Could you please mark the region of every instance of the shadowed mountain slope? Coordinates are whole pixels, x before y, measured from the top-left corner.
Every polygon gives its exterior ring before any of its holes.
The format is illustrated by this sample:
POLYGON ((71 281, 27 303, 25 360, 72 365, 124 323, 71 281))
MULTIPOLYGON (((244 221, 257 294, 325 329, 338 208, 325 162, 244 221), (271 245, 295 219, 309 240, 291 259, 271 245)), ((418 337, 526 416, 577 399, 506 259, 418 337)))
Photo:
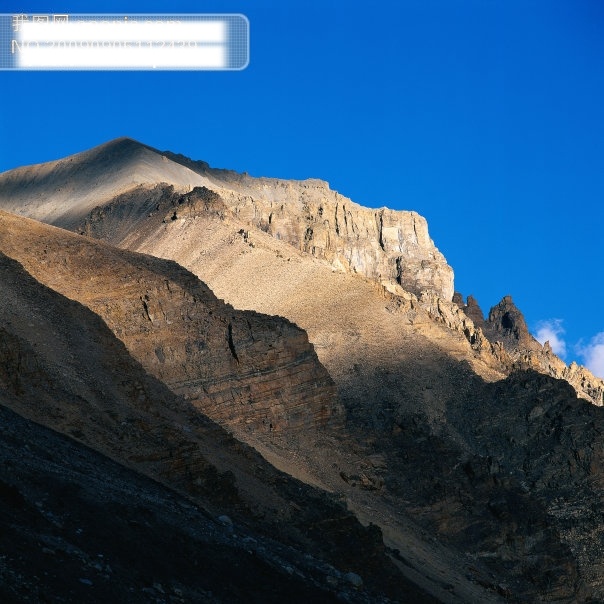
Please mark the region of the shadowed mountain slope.
POLYGON ((350 601, 366 602, 375 599, 369 594, 357 594, 339 577, 336 569, 323 561, 305 558, 306 553, 279 543, 237 523, 235 532, 215 519, 192 501, 118 464, 80 444, 22 418, 0 405, 0 452, 3 462, 0 468, 0 598, 5 604, 30 601, 91 602, 126 601, 139 603, 213 602, 340 602, 329 582, 346 590, 350 601))
POLYGON ((102 601, 107 594, 120 593, 124 599, 131 588, 137 590, 133 600, 173 601, 152 583, 170 579, 179 592, 199 601, 239 601, 248 587, 260 598, 292 597, 302 601, 302 593, 329 601, 343 588, 355 602, 382 601, 387 594, 397 601, 400 592, 418 602, 430 600, 399 575, 386 556, 377 529, 365 529, 336 499, 273 470, 258 454, 229 435, 154 378, 150 377, 94 313, 38 283, 15 261, 0 254, 0 318, 0 403, 25 417, 57 430, 180 493, 172 493, 137 477, 78 444, 55 436, 2 410, 3 422, 0 440, 5 462, 0 480, 0 505, 11 508, 4 517, 9 535, 21 539, 21 546, 5 544, 1 566, 3 591, 11 601, 44 589, 75 603, 81 593, 91 594, 87 601, 102 601), (194 567, 208 560, 216 571, 232 563, 242 572, 228 583, 194 567), (344 577, 350 569, 362 574, 367 587, 357 592, 344 577), (22 578, 30 566, 51 569, 50 575, 22 578), (218 527, 225 512, 235 521, 235 536, 228 522, 218 527), (136 534, 141 543, 128 545, 128 536, 136 534), (198 554, 192 554, 195 542, 205 549, 198 554), (175 558, 161 562, 162 550, 175 558), (275 581, 275 593, 262 584, 275 581), (277 536, 281 544, 261 535, 277 536), (57 555, 65 564, 54 563, 57 555))

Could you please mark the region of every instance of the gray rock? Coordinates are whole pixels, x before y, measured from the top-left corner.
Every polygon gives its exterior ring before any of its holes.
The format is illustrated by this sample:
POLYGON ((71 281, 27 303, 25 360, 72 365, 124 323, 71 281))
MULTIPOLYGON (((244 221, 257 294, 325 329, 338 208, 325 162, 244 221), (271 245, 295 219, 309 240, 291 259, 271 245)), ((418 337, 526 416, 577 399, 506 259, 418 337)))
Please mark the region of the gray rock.
POLYGON ((344 575, 344 579, 349 583, 355 587, 358 588, 362 586, 363 585, 363 581, 361 577, 357 574, 353 572, 349 572, 344 575))

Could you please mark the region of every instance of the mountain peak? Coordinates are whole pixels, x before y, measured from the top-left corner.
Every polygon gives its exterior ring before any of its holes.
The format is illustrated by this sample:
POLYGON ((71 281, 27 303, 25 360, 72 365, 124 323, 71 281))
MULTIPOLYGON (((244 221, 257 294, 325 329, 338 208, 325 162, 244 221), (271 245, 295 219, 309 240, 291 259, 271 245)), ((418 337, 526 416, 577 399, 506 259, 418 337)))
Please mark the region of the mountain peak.
POLYGON ((484 314, 477 301, 472 295, 468 295, 466 302, 464 304, 462 293, 456 292, 453 298, 453 302, 463 310, 466 316, 471 319, 476 327, 484 328, 485 319, 484 318, 484 314))
POLYGON ((71 157, 80 157, 84 156, 88 158, 96 160, 100 156, 110 156, 117 157, 126 156, 132 153, 143 150, 149 150, 159 154, 161 153, 153 148, 127 136, 123 136, 108 141, 81 153, 76 154, 71 157))
POLYGON ((490 309, 488 319, 488 330, 493 340, 499 339, 513 348, 520 347, 528 349, 540 349, 541 347, 529 332, 526 322, 522 313, 515 304, 511 296, 506 294, 499 303, 490 309))

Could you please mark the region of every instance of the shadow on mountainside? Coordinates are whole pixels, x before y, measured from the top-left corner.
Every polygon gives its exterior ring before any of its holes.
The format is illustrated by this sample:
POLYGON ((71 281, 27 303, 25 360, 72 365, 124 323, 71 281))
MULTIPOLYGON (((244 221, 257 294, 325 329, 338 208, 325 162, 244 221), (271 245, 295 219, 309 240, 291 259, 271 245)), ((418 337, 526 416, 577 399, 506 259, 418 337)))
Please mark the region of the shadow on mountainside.
MULTIPOLYGON (((348 593, 352 601, 382 601, 387 595, 391 600, 430 601, 421 591, 402 578, 386 556, 378 528, 364 528, 337 498, 295 480, 269 466, 251 447, 242 444, 144 371, 96 314, 35 281, 17 262, 0 254, 0 287, 2 291, 0 343, 0 391, 3 403, 24 416, 66 434, 108 456, 180 492, 177 498, 184 506, 183 494, 194 504, 194 516, 208 522, 226 513, 232 518, 237 532, 270 535, 281 542, 274 549, 289 548, 284 562, 274 563, 272 545, 263 545, 263 551, 241 541, 217 545, 207 554, 189 557, 197 529, 180 526, 173 535, 166 525, 167 512, 155 523, 130 495, 138 490, 122 477, 115 480, 126 489, 107 508, 105 495, 83 481, 86 471, 71 472, 71 455, 78 455, 76 445, 64 444, 71 452, 56 466, 52 454, 40 453, 49 463, 49 482, 40 478, 43 466, 29 472, 20 468, 19 453, 3 479, 5 496, 22 511, 12 512, 15 523, 9 534, 26 540, 23 551, 12 550, 5 588, 11 597, 21 594, 19 585, 30 556, 35 567, 49 556, 50 565, 65 555, 64 575, 35 575, 32 589, 71 593, 73 582, 77 583, 72 602, 96 580, 103 584, 97 602, 121 588, 100 577, 106 570, 95 571, 95 579, 77 576, 110 543, 115 543, 114 564, 122 569, 123 588, 156 589, 148 585, 155 572, 166 578, 176 564, 185 590, 212 591, 207 601, 234 601, 249 587, 273 602, 287 594, 297 602, 316 596, 328 601, 339 592, 348 593), (217 571, 232 563, 237 580, 218 579, 211 572, 190 586, 185 583, 204 562, 217 571), (348 570, 363 575, 364 587, 358 590, 344 578, 348 570), (264 583, 276 563, 274 594, 264 583), (37 531, 27 534, 26 528, 36 515, 37 531), (86 501, 80 513, 66 511, 71 505, 78 510, 81 496, 86 501), (140 531, 140 546, 128 544, 140 531), (125 578, 128 568, 143 576, 125 578), (67 536, 60 527, 72 522, 70 532, 67 536), (86 554, 73 553, 72 542, 86 554), (149 570, 142 571, 142 560, 148 560, 149 570), (59 529, 59 535, 52 533, 50 524, 59 529), (43 536, 51 531, 47 547, 43 536), (141 561, 131 559, 139 551, 141 561), (39 491, 30 491, 37 482, 39 491), (84 547, 88 535, 90 548, 84 547)), ((36 449, 34 427, 26 446, 36 449)), ((156 601, 169 601, 164 596, 155 594, 156 601)), ((106 484, 112 484, 113 476, 105 475, 106 484)))
POLYGON ((604 450, 601 438, 604 428, 604 409, 578 399, 570 384, 533 371, 519 371, 498 382, 488 383, 472 373, 466 363, 457 363, 444 356, 431 359, 439 367, 434 383, 421 383, 429 373, 418 371, 417 365, 376 369, 372 376, 364 376, 360 395, 371 396, 371 405, 343 402, 351 409, 349 428, 365 444, 363 469, 345 477, 359 490, 380 491, 393 508, 399 504, 420 527, 463 554, 474 567, 467 576, 503 597, 513 601, 532 601, 541 597, 570 602, 604 597, 604 583, 597 570, 601 559, 601 505, 604 498, 604 450))

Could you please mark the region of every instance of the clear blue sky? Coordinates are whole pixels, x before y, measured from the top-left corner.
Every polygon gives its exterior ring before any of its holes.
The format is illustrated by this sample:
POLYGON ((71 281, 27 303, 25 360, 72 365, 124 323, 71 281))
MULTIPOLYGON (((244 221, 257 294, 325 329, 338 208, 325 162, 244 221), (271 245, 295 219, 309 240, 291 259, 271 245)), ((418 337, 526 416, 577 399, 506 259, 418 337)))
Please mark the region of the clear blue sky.
POLYGON ((237 12, 248 16, 251 26, 251 61, 246 71, 215 73, 0 73, 0 171, 20 165, 58 158, 125 134, 156 147, 255 175, 294 178, 320 177, 341 193, 364 205, 416 210, 427 217, 432 238, 455 269, 457 290, 476 297, 485 311, 505 294, 511 294, 536 334, 540 321, 559 319, 568 360, 584 361, 575 348, 580 340, 585 348, 603 329, 602 231, 604 222, 604 0, 405 0, 369 3, 352 0, 128 1, 48 3, 31 0, 2 0, 2 12, 194 13, 237 12))

